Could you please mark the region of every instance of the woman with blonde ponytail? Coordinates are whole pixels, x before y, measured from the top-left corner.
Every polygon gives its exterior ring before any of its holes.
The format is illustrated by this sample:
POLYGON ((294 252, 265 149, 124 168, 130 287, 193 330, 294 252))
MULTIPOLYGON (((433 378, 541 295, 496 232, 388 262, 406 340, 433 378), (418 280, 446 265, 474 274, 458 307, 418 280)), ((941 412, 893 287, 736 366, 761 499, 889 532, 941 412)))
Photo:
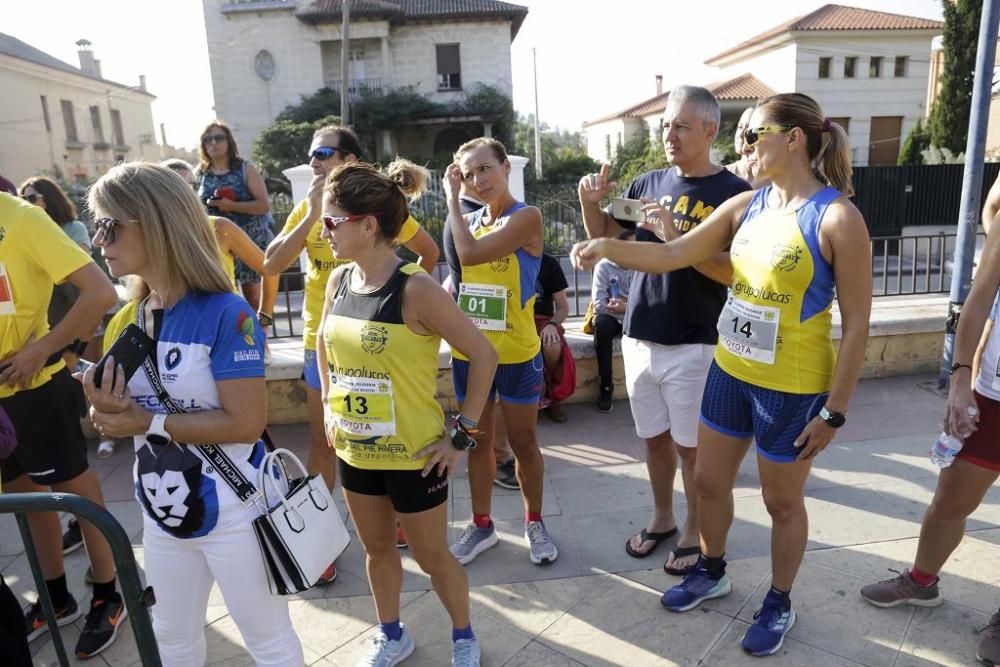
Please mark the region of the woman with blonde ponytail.
POLYGON ((383 171, 357 161, 332 170, 323 191, 322 236, 337 259, 349 258, 352 262, 333 270, 327 285, 317 348, 324 416, 328 440, 335 447, 343 493, 367 557, 366 568, 379 622, 363 665, 396 665, 414 651, 414 638, 400 621, 401 563, 396 543, 397 518, 419 567, 427 574, 452 621, 452 666, 479 667, 481 647, 471 629, 468 583, 464 570, 449 551, 446 537, 449 478, 467 450, 476 447, 477 421, 484 408, 497 361, 495 350, 444 289, 419 266, 397 258, 394 245, 409 215, 406 199, 420 194, 427 183, 427 170, 399 159, 383 171), (440 343, 442 338, 470 360, 468 395, 459 414, 447 419, 435 398, 440 343))
POLYGON ((732 585, 725 571, 726 536, 732 521, 732 490, 742 460, 754 439, 764 501, 772 520, 772 585, 742 642, 745 651, 760 656, 776 653, 796 619, 789 596, 809 537, 803 489, 813 461, 845 422, 848 404, 861 370, 868 330, 872 287, 870 245, 865 221, 850 201, 850 150, 845 132, 825 116, 817 103, 806 95, 795 93, 770 96, 757 106, 744 133, 745 152, 758 178, 768 180, 770 185, 729 199, 692 232, 665 244, 624 242, 602 238, 576 244, 571 257, 579 268, 589 268, 605 256, 624 268, 663 273, 702 262, 729 246, 734 273, 730 293, 718 323, 719 341, 703 394, 695 475, 702 546, 700 561, 682 583, 666 591, 661 603, 673 612, 689 611, 705 600, 729 594, 732 585), (831 305, 837 295, 843 331, 838 355, 833 347, 831 305))

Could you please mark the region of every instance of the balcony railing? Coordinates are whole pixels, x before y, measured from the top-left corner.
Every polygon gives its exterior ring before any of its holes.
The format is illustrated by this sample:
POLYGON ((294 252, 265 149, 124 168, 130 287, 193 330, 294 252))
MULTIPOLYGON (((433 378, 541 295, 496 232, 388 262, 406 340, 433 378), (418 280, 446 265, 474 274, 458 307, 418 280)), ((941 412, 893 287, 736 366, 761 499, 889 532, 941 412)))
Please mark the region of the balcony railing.
MULTIPOLYGON (((365 94, 378 93, 382 92, 382 80, 380 77, 370 78, 348 79, 348 92, 350 97, 354 98, 365 94)), ((324 84, 340 94, 342 83, 341 79, 337 78, 335 79, 328 79, 324 84)))

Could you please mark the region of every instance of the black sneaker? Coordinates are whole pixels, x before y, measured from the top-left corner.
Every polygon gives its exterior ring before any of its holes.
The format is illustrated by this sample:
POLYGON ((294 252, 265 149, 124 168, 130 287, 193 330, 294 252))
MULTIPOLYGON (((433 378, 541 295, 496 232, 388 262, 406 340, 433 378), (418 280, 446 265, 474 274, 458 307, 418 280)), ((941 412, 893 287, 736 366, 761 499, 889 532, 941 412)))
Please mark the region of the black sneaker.
POLYGON ((497 465, 496 474, 494 481, 495 484, 506 489, 518 490, 520 488, 518 480, 516 476, 515 459, 512 458, 507 461, 497 465))
MULTIPOLYGON (((24 614, 26 638, 29 643, 49 629, 42 608, 41 602, 35 602, 24 614)), ((81 612, 74 597, 70 594, 67 598, 65 607, 61 609, 54 609, 58 627, 64 626, 73 622, 81 616, 81 612)))
POLYGON ((108 600, 93 599, 82 631, 76 645, 75 654, 78 659, 87 659, 97 655, 113 643, 124 621, 127 617, 127 610, 120 595, 116 592, 113 598, 108 600))
POLYGON ((81 529, 79 523, 76 518, 70 518, 66 531, 63 534, 62 539, 63 551, 64 555, 69 554, 83 546, 83 541, 81 529))
POLYGON ((614 388, 613 385, 601 385, 598 398, 596 402, 596 409, 602 413, 610 413, 613 409, 613 392, 614 388))

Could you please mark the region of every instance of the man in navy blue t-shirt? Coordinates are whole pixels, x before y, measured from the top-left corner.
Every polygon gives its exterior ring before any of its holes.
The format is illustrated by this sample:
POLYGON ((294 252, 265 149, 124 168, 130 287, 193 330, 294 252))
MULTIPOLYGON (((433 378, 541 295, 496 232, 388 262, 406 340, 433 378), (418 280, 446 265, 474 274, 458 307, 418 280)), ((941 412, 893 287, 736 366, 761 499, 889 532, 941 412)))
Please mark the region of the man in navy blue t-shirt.
MULTIPOLYGON (((732 275, 728 252, 701 264, 664 274, 635 273, 628 296, 622 343, 627 388, 637 434, 647 442, 647 466, 654 497, 654 513, 643 530, 626 541, 625 550, 637 559, 650 555, 660 543, 678 533, 673 508, 673 484, 679 455, 682 461, 684 486, 688 507, 685 525, 664 566, 670 574, 685 574, 698 561, 699 537, 694 471, 696 439, 702 393, 717 337, 716 326, 732 275)), ((674 240, 703 222, 713 210, 732 196, 751 189, 745 181, 710 161, 710 149, 720 125, 720 110, 716 98, 703 87, 681 86, 670 91, 663 118, 663 144, 671 168, 647 172, 633 181, 621 197, 643 200, 646 224, 636 229, 636 241, 674 240)), ((601 210, 599 201, 612 194, 614 183, 608 183, 606 164, 600 173, 583 177, 578 189, 588 237, 614 236, 636 224, 613 218, 610 207, 601 210)), ((602 398, 611 399, 613 386, 600 387, 602 398)))

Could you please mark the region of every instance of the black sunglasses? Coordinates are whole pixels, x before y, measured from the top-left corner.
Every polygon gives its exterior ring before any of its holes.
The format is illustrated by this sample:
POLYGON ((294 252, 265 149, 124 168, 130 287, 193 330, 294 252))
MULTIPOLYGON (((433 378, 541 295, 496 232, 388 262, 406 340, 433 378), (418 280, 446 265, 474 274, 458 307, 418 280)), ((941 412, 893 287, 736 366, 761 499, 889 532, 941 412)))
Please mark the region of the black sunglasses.
POLYGON ((35 204, 36 202, 42 195, 38 193, 32 193, 28 194, 24 194, 20 196, 30 203, 35 204))
POLYGON ((216 134, 207 135, 202 138, 202 142, 206 144, 215 142, 216 143, 220 143, 227 140, 227 137, 225 133, 218 133, 216 134))
POLYGON ((314 158, 320 161, 325 161, 333 157, 338 151, 345 157, 351 153, 339 147, 321 146, 310 153, 308 156, 309 160, 314 158))
POLYGON ((101 246, 115 243, 116 238, 115 227, 121 224, 119 220, 109 217, 106 217, 95 220, 95 232, 92 243, 96 246, 101 246), (100 241, 97 240, 100 236, 100 241))

